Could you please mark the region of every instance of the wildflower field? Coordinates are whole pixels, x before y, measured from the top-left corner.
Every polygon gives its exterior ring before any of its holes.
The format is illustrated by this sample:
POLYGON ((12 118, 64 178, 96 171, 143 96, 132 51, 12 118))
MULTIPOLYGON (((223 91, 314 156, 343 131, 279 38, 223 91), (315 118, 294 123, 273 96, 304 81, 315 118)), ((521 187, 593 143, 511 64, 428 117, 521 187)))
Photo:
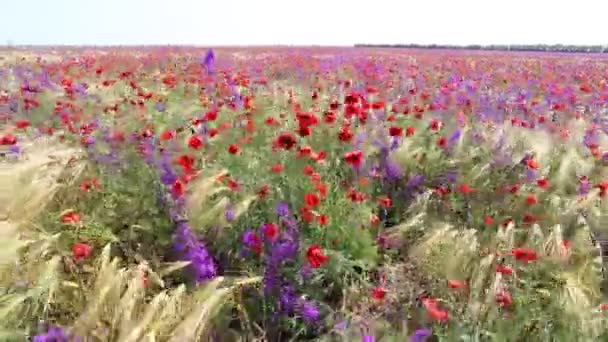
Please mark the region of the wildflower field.
POLYGON ((439 50, 306 48, 123 48, 105 49, 50 48, 33 50, 3 49, 0 56, 0 341, 421 341, 608 341, 608 301, 603 288, 602 239, 608 239, 608 136, 608 57, 601 55, 483 52, 439 50))

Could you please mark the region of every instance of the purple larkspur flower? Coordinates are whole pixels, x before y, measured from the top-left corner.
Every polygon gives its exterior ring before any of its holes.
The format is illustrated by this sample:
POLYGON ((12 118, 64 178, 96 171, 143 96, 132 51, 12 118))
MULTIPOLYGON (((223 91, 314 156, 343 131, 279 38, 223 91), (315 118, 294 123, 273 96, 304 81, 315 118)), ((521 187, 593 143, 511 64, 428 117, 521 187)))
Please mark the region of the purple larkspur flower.
POLYGON ((526 180, 529 182, 533 182, 537 179, 538 175, 537 171, 533 169, 528 168, 526 171, 526 180))
POLYGON ((303 319, 306 323, 310 324, 314 323, 319 319, 320 313, 319 309, 317 305, 310 301, 303 301, 300 306, 300 313, 303 319))
POLYGON ((206 67, 208 72, 211 73, 215 72, 214 71, 215 60, 215 56, 213 50, 211 49, 209 49, 206 54, 203 62, 206 67))
POLYGON ((284 314, 288 315, 292 313, 296 306, 297 300, 297 294, 294 287, 291 285, 286 284, 281 287, 281 291, 279 299, 279 310, 284 314))
POLYGON ((404 174, 402 169, 400 165, 395 161, 390 158, 388 158, 385 163, 385 169, 384 167, 385 174, 388 180, 397 180, 402 178, 404 174))
POLYGON ((191 230, 186 222, 180 222, 177 225, 173 238, 174 247, 181 255, 182 260, 190 262, 189 270, 196 284, 214 278, 217 274, 217 269, 214 261, 208 252, 203 242, 199 240, 191 230))
POLYGON ((409 339, 410 342, 425 342, 427 338, 431 336, 432 332, 430 329, 422 328, 421 329, 417 329, 415 332, 409 339))
POLYGON ((228 203, 228 205, 226 205, 226 211, 224 212, 224 216, 226 219, 226 221, 231 222, 234 220, 234 206, 231 204, 233 203, 228 203))
POLYGON ((64 329, 59 327, 53 327, 48 329, 47 333, 34 336, 32 342, 68 342, 69 338, 64 329))
POLYGON ((244 245, 250 248, 254 248, 260 245, 260 239, 258 235, 252 230, 247 230, 243 235, 242 241, 244 245))
POLYGON ((371 335, 367 335, 367 334, 362 336, 362 342, 375 342, 375 336, 371 335))
POLYGON ((417 188, 423 185, 425 181, 425 177, 422 175, 413 175, 408 181, 406 186, 411 189, 416 188, 417 188))
POLYGON ((454 133, 449 137, 448 141, 448 145, 451 146, 452 146, 460 139, 461 135, 461 129, 459 128, 454 131, 454 133))
POLYGON ((166 105, 162 102, 156 102, 155 105, 155 109, 159 112, 165 112, 166 108, 166 105))
POLYGON ((454 183, 457 181, 458 177, 458 170, 451 170, 447 171, 445 176, 449 183, 454 183))
POLYGON ((284 217, 288 216, 290 213, 288 204, 284 202, 280 202, 277 206, 275 211, 278 216, 284 217))

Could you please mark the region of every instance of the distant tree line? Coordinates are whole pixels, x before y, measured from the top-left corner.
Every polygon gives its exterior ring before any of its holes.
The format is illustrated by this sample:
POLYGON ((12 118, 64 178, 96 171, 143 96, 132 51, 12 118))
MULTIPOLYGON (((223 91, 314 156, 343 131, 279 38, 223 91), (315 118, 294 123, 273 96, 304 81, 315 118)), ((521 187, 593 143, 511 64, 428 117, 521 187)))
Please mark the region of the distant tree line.
POLYGON ((564 45, 560 44, 550 45, 545 45, 541 44, 535 45, 466 45, 464 46, 436 44, 355 44, 355 48, 399 48, 422 49, 443 49, 466 50, 478 50, 511 51, 526 51, 549 52, 583 53, 608 53, 608 45, 589 45, 585 46, 577 45, 564 45))

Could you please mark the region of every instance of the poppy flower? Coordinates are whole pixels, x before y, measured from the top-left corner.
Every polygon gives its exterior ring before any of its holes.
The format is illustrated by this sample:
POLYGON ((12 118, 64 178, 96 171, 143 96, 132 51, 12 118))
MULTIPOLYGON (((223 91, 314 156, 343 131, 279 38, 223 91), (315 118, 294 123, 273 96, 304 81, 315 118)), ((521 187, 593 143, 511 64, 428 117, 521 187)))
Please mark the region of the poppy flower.
POLYGON ((290 133, 288 132, 284 132, 279 135, 275 141, 275 144, 279 147, 286 150, 290 150, 296 143, 296 138, 290 133))
POLYGON ((316 207, 320 202, 319 198, 314 194, 312 193, 306 193, 304 197, 304 201, 306 204, 308 206, 312 208, 316 207))
POLYGON ((476 191, 475 189, 466 184, 462 184, 458 186, 457 191, 458 192, 465 195, 468 194, 472 193, 476 191))
POLYGON ((185 187, 183 183, 179 180, 176 180, 173 184, 171 188, 172 193, 174 197, 182 197, 185 191, 185 187))
POLYGON ((173 131, 169 130, 164 130, 160 135, 160 139, 163 140, 170 140, 174 138, 175 137, 175 133, 173 131))
POLYGON ((511 255, 517 260, 520 261, 528 262, 537 260, 538 258, 535 250, 531 248, 521 247, 512 249, 511 255))
POLYGON ((526 162, 528 168, 534 170, 538 170, 539 166, 538 162, 534 159, 532 158, 528 158, 526 162))
POLYGON ((320 226, 326 226, 328 224, 329 220, 328 216, 324 214, 317 216, 317 221, 320 226))
POLYGON ((535 195, 533 194, 529 194, 526 198, 526 204, 529 206, 533 205, 538 203, 538 201, 535 195))
POLYGON ((15 124, 16 128, 19 129, 25 129, 31 125, 29 124, 31 124, 29 120, 17 120, 15 124))
POLYGON ((197 135, 193 135, 189 138, 188 142, 188 146, 196 150, 200 149, 203 145, 203 141, 202 138, 197 135))
POLYGON ((392 201, 390 197, 384 196, 378 199, 378 201, 379 205, 383 208, 387 209, 391 207, 392 205, 392 201))
POLYGON ((307 258, 309 263, 312 268, 317 268, 321 266, 327 262, 328 261, 328 257, 327 256, 323 254, 323 252, 321 248, 318 244, 314 244, 310 246, 309 247, 307 251, 307 258))
POLYGON ((485 216, 484 217, 484 223, 487 225, 492 225, 493 223, 494 222, 492 217, 487 215, 485 216))
POLYGON ((300 209, 300 213, 303 221, 306 222, 311 222, 314 220, 315 216, 315 215, 309 206, 305 206, 300 209))
POLYGON ((448 288, 453 289, 466 289, 467 287, 466 283, 462 282, 463 281, 452 280, 448 280, 448 288))
POLYGON ((91 253, 92 249, 93 248, 89 245, 85 243, 77 243, 72 246, 72 257, 75 262, 79 262, 89 257, 91 253))
POLYGON ((404 135, 403 134, 403 129, 399 127, 393 126, 389 128, 389 135, 393 137, 398 136, 404 135))
POLYGON ((235 144, 230 144, 228 148, 228 152, 233 155, 238 153, 240 148, 239 147, 239 146, 235 144))
POLYGON ((500 306, 504 307, 508 307, 512 306, 513 302, 512 297, 509 291, 505 290, 501 290, 497 292, 495 297, 496 301, 500 306))
POLYGON ((272 166, 271 169, 274 173, 281 173, 283 169, 283 166, 280 164, 276 164, 272 166))
POLYGON ((351 141, 354 136, 354 134, 348 127, 344 126, 345 127, 342 127, 338 136, 339 140, 343 142, 347 142, 351 141))
POLYGON ((437 146, 441 148, 445 148, 447 145, 447 138, 444 136, 440 136, 437 140, 436 142, 437 146))
POLYGON ((344 160, 351 165, 355 167, 359 167, 362 162, 363 158, 363 153, 359 150, 355 151, 347 152, 344 156, 344 160))
POLYGON ((407 137, 414 135, 415 131, 415 128, 412 126, 408 126, 406 129, 406 136, 409 136, 407 137))
POLYGON ((61 220, 63 223, 70 224, 75 224, 80 222, 81 220, 80 215, 78 214, 74 211, 70 211, 65 213, 61 216, 61 220))
POLYGON ((11 134, 6 134, 0 138, 0 145, 15 145, 17 142, 17 138, 15 135, 11 134))
POLYGON ((505 275, 512 275, 513 273, 513 269, 507 266, 502 265, 498 265, 496 268, 496 272, 505 275))
POLYGON ((382 300, 384 299, 386 294, 386 290, 381 287, 375 287, 372 292, 372 297, 377 300, 382 300))
POLYGON ((264 232, 265 236, 269 238, 272 242, 278 235, 278 227, 276 224, 272 223, 266 223, 264 226, 264 232))
POLYGON ((538 187, 542 188, 543 189, 548 189, 550 186, 550 182, 545 178, 541 178, 536 181, 538 187))

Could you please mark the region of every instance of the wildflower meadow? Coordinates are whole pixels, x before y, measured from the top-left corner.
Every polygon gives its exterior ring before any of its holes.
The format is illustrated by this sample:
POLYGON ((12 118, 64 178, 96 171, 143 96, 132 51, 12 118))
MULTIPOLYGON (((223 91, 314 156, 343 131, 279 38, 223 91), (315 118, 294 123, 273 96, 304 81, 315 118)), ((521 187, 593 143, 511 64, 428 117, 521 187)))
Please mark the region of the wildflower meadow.
POLYGON ((270 341, 608 341, 608 299, 606 295, 603 241, 608 238, 608 57, 601 54, 575 54, 367 48, 62 48, 2 48, 0 61, 0 341, 66 342, 71 341, 270 341))

